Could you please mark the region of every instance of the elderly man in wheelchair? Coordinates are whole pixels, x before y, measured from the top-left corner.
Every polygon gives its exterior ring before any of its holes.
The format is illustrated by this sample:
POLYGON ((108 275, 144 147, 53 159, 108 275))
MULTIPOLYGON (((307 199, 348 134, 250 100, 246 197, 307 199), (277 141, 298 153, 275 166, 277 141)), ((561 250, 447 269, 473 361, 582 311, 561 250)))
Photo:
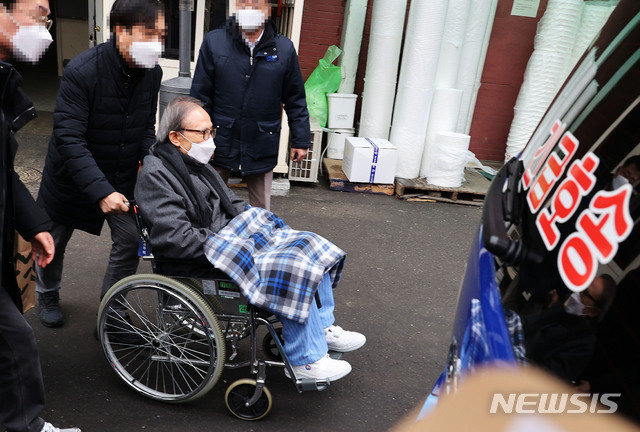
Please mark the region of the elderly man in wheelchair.
MULTIPOLYGON (((265 416, 271 406, 271 397, 264 384, 266 366, 284 366, 285 375, 294 381, 298 390, 320 390, 351 372, 350 363, 339 359, 340 353, 356 350, 365 344, 366 336, 335 326, 333 289, 339 282, 345 255, 342 250, 314 233, 293 230, 271 212, 249 206, 230 190, 209 162, 215 149, 214 138, 216 131, 200 100, 180 96, 169 103, 159 124, 157 143, 143 162, 135 190, 136 203, 132 207, 141 232, 141 255, 153 258, 154 275, 134 275, 115 284, 102 300, 98 321, 100 338, 110 363, 120 377, 137 391, 151 398, 172 401, 192 400, 206 393, 217 381, 223 367, 249 366, 257 380, 241 380, 231 385, 226 394, 227 407, 240 418, 251 420, 265 416), (250 361, 232 363, 238 353, 238 341, 250 338, 250 361), (257 326, 267 327, 262 349, 271 360, 261 360, 257 350, 257 326), (233 352, 227 359, 225 351, 230 347, 233 352)), ((220 128, 217 133, 231 133, 220 128)), ((227 148, 218 151, 238 151, 227 148)))

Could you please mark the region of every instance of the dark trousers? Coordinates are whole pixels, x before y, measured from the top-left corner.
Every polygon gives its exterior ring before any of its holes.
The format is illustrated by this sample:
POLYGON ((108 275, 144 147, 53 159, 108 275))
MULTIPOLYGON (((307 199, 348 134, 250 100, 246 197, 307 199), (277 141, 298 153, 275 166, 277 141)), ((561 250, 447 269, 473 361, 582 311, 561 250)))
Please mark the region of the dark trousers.
POLYGON ((41 432, 45 422, 38 416, 44 407, 44 388, 36 340, 33 331, 13 302, 4 287, 0 287, 0 422, 8 432, 41 432))
MULTIPOLYGON (((139 261, 138 250, 138 231, 134 220, 129 214, 107 216, 106 220, 111 230, 112 247, 106 272, 103 281, 100 297, 101 299, 111 286, 123 278, 136 273, 139 261)), ((55 255, 53 261, 45 268, 36 267, 36 292, 43 293, 60 290, 65 249, 74 229, 54 222, 50 232, 54 240, 55 248, 55 255)))

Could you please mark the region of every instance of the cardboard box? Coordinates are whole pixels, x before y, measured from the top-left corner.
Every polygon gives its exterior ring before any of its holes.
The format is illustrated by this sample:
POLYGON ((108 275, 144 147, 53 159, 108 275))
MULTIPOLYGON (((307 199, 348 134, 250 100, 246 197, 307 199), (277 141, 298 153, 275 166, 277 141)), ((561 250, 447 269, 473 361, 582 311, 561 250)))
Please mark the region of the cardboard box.
POLYGON ((387 140, 383 139, 375 138, 347 137, 345 141, 345 149, 343 163, 343 170, 349 181, 359 183, 394 184, 397 159, 397 148, 387 140))

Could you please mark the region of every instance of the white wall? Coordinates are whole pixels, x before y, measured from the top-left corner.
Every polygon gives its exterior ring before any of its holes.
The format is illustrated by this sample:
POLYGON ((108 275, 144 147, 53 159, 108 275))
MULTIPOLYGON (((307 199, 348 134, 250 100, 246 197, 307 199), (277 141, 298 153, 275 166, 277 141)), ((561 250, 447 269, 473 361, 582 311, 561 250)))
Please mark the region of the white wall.
POLYGON ((69 60, 89 48, 88 21, 84 20, 78 20, 62 18, 57 18, 56 23, 56 35, 58 63, 58 75, 61 77, 65 60, 69 60))

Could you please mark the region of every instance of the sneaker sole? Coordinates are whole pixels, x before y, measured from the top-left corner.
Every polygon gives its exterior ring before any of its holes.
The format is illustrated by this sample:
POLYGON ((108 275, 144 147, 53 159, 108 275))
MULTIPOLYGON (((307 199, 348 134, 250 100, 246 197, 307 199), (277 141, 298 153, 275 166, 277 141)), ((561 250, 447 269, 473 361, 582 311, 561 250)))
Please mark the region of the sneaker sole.
POLYGON ((350 347, 344 348, 338 348, 334 347, 329 344, 328 345, 328 349, 331 351, 339 352, 341 353, 354 351, 360 348, 366 344, 366 339, 361 343, 350 347))
MULTIPOLYGON (((349 364, 349 369, 345 371, 330 377, 322 378, 327 380, 331 383, 332 383, 344 377, 349 374, 352 370, 351 364, 350 366, 349 364)), ((291 379, 288 368, 284 368, 284 373, 287 378, 291 379)), ((317 380, 319 378, 309 377, 296 377, 296 379, 315 379, 317 380)))
POLYGON ((47 322, 40 320, 42 321, 40 321, 42 325, 50 328, 54 328, 61 327, 64 323, 64 321, 56 322, 47 322))

